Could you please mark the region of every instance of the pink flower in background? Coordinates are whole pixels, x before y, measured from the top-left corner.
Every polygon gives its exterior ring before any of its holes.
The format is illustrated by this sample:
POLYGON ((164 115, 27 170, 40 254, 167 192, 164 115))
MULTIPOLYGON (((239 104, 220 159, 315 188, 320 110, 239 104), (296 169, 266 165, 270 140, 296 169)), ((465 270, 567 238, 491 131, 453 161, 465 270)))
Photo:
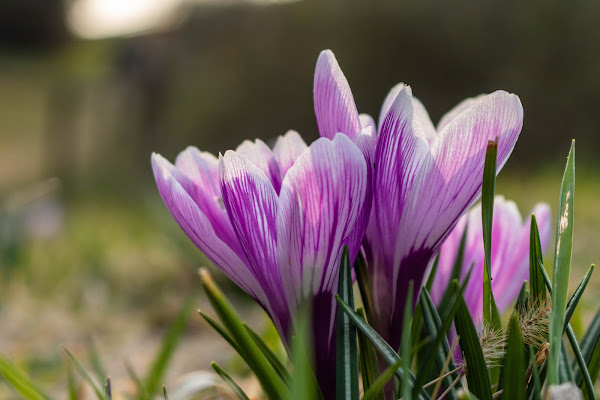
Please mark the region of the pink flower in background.
MULTIPOLYGON (((529 254, 530 218, 522 219, 516 204, 512 201, 505 200, 503 196, 495 196, 492 230, 492 243, 491 266, 492 289, 499 312, 504 312, 517 298, 524 280, 529 280, 529 254)), ((485 258, 482 229, 481 204, 478 204, 462 217, 444 242, 440 249, 438 266, 431 291, 431 295, 436 305, 439 304, 450 279, 465 228, 467 229, 461 271, 461 281, 465 279, 468 273, 472 269, 470 280, 464 290, 464 297, 475 324, 481 323, 483 316, 483 296, 482 287, 485 258)), ((551 233, 551 220, 550 207, 543 202, 534 207, 532 212, 536 217, 543 252, 547 249, 551 233)))
MULTIPOLYGON (((356 257, 366 225, 365 202, 370 205, 369 170, 363 152, 346 136, 341 134, 317 140, 308 147, 296 132, 291 131, 278 138, 273 151, 260 140, 243 142, 235 151, 228 151, 218 159, 213 155, 191 147, 180 153, 173 165, 159 155, 152 154, 152 166, 159 191, 165 203, 183 230, 202 251, 235 282, 261 305, 273 320, 284 342, 290 346, 293 319, 302 303, 312 302, 316 374, 325 398, 335 397, 335 302, 332 296, 337 292, 339 266, 344 245, 348 245, 351 256, 356 257)), ((372 133, 364 138, 367 144, 372 141, 372 133)), ((362 133, 354 140, 361 146, 362 133)))
MULTIPOLYGON (((498 171, 502 168, 511 153, 521 131, 523 119, 522 105, 516 95, 501 91, 465 100, 443 117, 436 128, 432 123, 423 105, 413 96, 410 87, 400 84, 391 90, 384 102, 380 115, 373 158, 374 169, 372 178, 373 204, 363 246, 369 266, 375 328, 394 348, 398 347, 402 329, 402 312, 409 283, 412 279, 416 288, 420 288, 428 264, 446 236, 461 216, 480 197, 487 141, 498 138, 498 171)), ((376 127, 373 119, 366 115, 359 115, 349 85, 332 52, 328 50, 321 53, 316 66, 314 89, 314 100, 320 136, 331 137, 339 131, 351 137, 366 127, 376 127)))

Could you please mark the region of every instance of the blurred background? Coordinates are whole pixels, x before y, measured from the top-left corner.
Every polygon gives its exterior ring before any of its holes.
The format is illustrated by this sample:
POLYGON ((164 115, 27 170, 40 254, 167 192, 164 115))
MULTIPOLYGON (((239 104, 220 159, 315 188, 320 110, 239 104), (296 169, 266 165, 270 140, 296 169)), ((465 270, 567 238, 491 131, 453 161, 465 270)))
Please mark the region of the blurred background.
MULTIPOLYGON (((153 150, 172 160, 188 144, 215 153, 233 148, 245 138, 261 138, 267 142, 290 129, 297 129, 308 142, 317 137, 312 98, 314 64, 321 49, 332 48, 350 83, 359 110, 376 116, 387 91, 399 81, 409 83, 435 122, 461 99, 501 88, 519 94, 526 114, 523 131, 513 154, 499 178, 497 192, 515 200, 525 216, 539 200, 547 202, 556 210, 562 172, 572 137, 577 139, 577 194, 573 284, 580 280, 590 263, 598 260, 597 239, 600 229, 598 150, 600 143, 600 2, 587 0, 573 2, 547 1, 389 1, 159 0, 0 0, 0 350, 52 387, 64 384, 60 344, 76 351, 94 343, 113 378, 125 377, 124 359, 142 371, 158 345, 162 333, 189 295, 200 294, 197 267, 209 264, 180 231, 159 198, 151 173, 150 154, 153 150)), ((167 384, 186 372, 207 368, 210 359, 227 360, 228 345, 208 332, 198 317, 192 317, 182 350, 177 353, 167 384)), ((261 314, 221 276, 221 281, 260 329, 267 329, 261 314)), ((592 312, 598 301, 588 296, 583 301, 592 312)), ((575 325, 585 323, 586 315, 580 312, 575 325)), ((200 295, 197 302, 208 309, 200 295)))

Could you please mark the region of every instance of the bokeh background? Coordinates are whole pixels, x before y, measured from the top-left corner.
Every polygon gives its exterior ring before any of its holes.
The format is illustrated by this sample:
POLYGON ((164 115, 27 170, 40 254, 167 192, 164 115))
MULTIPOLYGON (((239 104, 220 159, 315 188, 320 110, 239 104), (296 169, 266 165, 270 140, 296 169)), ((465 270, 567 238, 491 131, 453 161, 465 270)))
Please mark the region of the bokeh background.
MULTIPOLYGON (((525 124, 516 149, 498 180, 497 192, 515 200, 524 215, 539 201, 548 202, 556 211, 561 175, 572 138, 577 138, 577 166, 576 217, 573 284, 582 277, 589 264, 598 260, 600 173, 597 157, 600 140, 600 3, 592 0, 565 1, 362 1, 51 0, 0 0, 0 350, 59 393, 65 380, 62 344, 85 358, 91 342, 97 347, 109 373, 126 387, 125 360, 142 372, 159 344, 161 336, 189 295, 200 294, 197 267, 210 264, 179 230, 158 196, 151 173, 150 153, 155 150, 170 159, 189 144, 217 154, 234 147, 245 138, 261 138, 268 142, 289 129, 297 129, 307 141, 317 138, 312 99, 314 65, 321 49, 332 48, 350 83, 359 110, 376 116, 387 91, 400 80, 410 84, 435 121, 462 99, 501 88, 519 94, 525 110, 525 124)), ((210 359, 230 360, 228 346, 209 332, 198 318, 193 318, 165 383, 172 385, 186 372, 208 368, 210 359)), ((220 279, 259 330, 269 330, 260 312, 221 275, 220 279)), ((584 308, 594 312, 599 302, 593 295, 600 282, 597 278, 584 300, 584 308)), ((574 321, 581 327, 587 315, 581 311, 574 321)), ((196 303, 208 309, 201 294, 196 303)))

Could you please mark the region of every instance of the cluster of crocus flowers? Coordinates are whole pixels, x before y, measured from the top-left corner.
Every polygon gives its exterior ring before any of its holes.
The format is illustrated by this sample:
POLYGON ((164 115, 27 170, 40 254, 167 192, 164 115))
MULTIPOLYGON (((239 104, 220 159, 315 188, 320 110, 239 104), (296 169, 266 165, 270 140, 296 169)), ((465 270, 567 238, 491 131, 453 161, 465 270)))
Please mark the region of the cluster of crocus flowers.
MULTIPOLYGON (((530 218, 523 221, 516 205, 513 201, 506 200, 501 196, 496 196, 494 203, 494 217, 492 225, 492 241, 491 264, 492 289, 498 310, 501 314, 516 300, 524 281, 529 279, 530 218)), ((460 278, 462 284, 469 274, 471 274, 464 290, 464 298, 475 324, 480 327, 483 320, 483 276, 485 257, 482 228, 482 205, 478 204, 462 217, 441 246, 437 268, 430 293, 435 304, 439 304, 449 283, 464 235, 462 262, 460 266, 460 278)), ((549 243, 551 232, 551 218, 549 206, 543 202, 535 206, 532 212, 536 217, 542 250, 544 253, 549 243)), ((455 358, 460 360, 460 351, 456 351, 455 358)), ((451 341, 455 334, 452 330, 450 335, 451 341)))
MULTIPOLYGON (((502 168, 512 151, 522 128, 523 114, 521 102, 516 95, 500 91, 463 101, 441 118, 436 129, 422 103, 412 96, 411 88, 400 83, 391 90, 383 104, 376 133, 372 181, 373 203, 369 222, 363 243, 369 269, 373 311, 375 329, 395 348, 399 346, 406 292, 410 281, 414 282, 416 299, 429 262, 460 217, 476 202, 481 192, 483 171, 488 140, 498 139, 497 171, 502 168)), ((358 113, 347 81, 331 51, 323 51, 319 57, 315 75, 314 96, 317 119, 321 136, 330 137, 338 130, 351 136, 365 126, 374 126, 373 118, 358 113)))
POLYGON ((335 303, 333 296, 337 289, 340 258, 344 246, 348 246, 352 262, 363 248, 369 267, 374 320, 370 322, 393 347, 398 348, 406 290, 410 281, 414 281, 416 296, 430 260, 454 225, 480 195, 486 147, 489 140, 498 138, 498 171, 502 168, 514 147, 522 126, 522 106, 516 95, 501 91, 462 102, 445 116, 435 128, 422 104, 412 96, 410 87, 400 84, 394 87, 384 102, 377 127, 372 117, 358 113, 351 90, 332 52, 323 51, 317 63, 314 85, 315 112, 321 137, 309 146, 293 130, 279 138, 272 150, 261 141, 247 142, 218 158, 190 147, 180 154, 173 165, 159 155, 152 155, 154 175, 163 200, 184 231, 207 256, 261 305, 273 320, 284 341, 289 345, 296 313, 306 301, 312 304, 315 372, 325 399, 335 395, 335 303))

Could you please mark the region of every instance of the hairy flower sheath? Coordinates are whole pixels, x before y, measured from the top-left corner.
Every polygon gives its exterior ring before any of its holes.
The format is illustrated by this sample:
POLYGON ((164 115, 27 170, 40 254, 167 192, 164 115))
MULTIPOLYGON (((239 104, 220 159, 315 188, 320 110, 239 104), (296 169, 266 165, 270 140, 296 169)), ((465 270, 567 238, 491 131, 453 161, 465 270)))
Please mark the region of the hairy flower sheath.
MULTIPOLYGON (((314 339, 316 372, 324 394, 335 392, 335 302, 332 295, 337 292, 339 265, 344 244, 349 246, 350 254, 356 257, 361 243, 354 236, 362 235, 366 227, 366 219, 360 217, 365 213, 365 198, 370 205, 369 172, 362 149, 343 134, 317 140, 308 147, 296 132, 291 131, 278 138, 273 150, 260 140, 243 142, 235 151, 228 151, 218 159, 213 155, 191 147, 180 153, 174 166, 158 154, 152 154, 152 164, 159 191, 165 203, 183 230, 202 251, 235 282, 261 305, 273 320, 284 341, 290 344, 293 320, 302 303, 311 302, 313 310, 314 339)), ((372 142, 372 133, 365 139, 372 142)))
MULTIPOLYGON (((524 281, 529 279, 529 252, 530 218, 523 221, 516 205, 513 201, 505 200, 503 196, 496 196, 494 200, 494 212, 492 228, 492 243, 491 266, 492 289, 499 312, 503 313, 517 297, 524 281)), ((461 280, 465 279, 469 271, 472 270, 470 279, 464 291, 465 300, 475 323, 481 322, 483 314, 483 297, 482 286, 485 257, 482 228, 481 204, 478 204, 462 217, 441 246, 437 270, 431 291, 431 296, 435 303, 439 303, 449 282, 464 232, 466 227, 466 234, 461 272, 461 280)), ((532 211, 537 220, 542 251, 547 249, 551 233, 551 218, 549 205, 540 202, 532 211)))
POLYGON ((349 85, 332 52, 327 50, 322 52, 317 63, 314 86, 314 101, 320 135, 326 137, 342 132, 352 137, 369 125, 375 130, 376 141, 373 156, 374 169, 372 178, 373 204, 363 245, 369 266, 375 328, 395 349, 399 345, 405 296, 410 280, 414 281, 415 289, 420 287, 428 264, 446 236, 461 216, 480 197, 487 141, 498 138, 498 171, 502 168, 511 153, 521 131, 523 119, 522 105, 516 95, 501 91, 465 100, 444 116, 436 128, 432 123, 423 105, 412 96, 411 89, 403 84, 395 86, 384 101, 377 129, 372 118, 358 113, 349 85))

